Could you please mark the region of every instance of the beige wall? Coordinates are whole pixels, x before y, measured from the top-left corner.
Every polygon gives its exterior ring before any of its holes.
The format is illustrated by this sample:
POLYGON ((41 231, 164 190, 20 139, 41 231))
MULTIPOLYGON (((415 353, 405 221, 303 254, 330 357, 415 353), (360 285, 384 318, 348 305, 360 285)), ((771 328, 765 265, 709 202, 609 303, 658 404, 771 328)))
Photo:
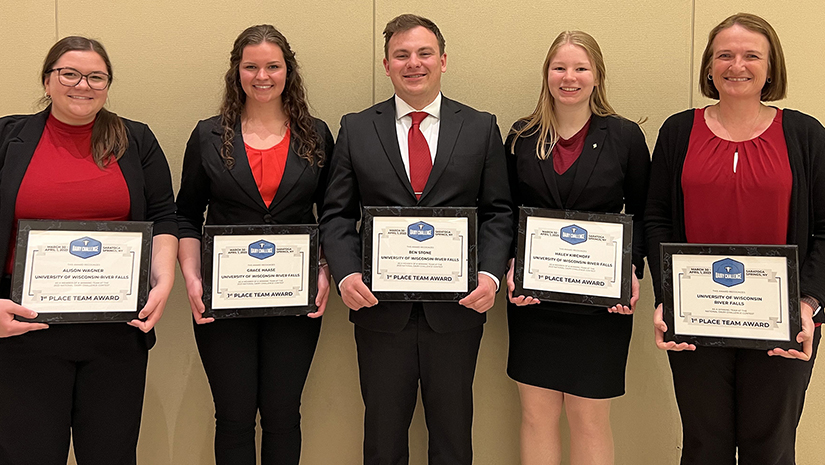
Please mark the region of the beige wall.
MULTIPOLYGON (((695 89, 698 63, 708 30, 729 14, 743 10, 763 15, 776 27, 785 47, 790 75, 790 97, 779 105, 798 108, 825 121, 824 65, 818 59, 823 38, 819 1, 809 0, 781 4, 766 0, 622 1, 592 0, 586 8, 541 0, 524 0, 515 8, 509 2, 420 0, 413 9, 408 2, 385 0, 335 2, 148 0, 134 3, 75 0, 2 0, 0 7, 0 115, 32 112, 41 92, 38 72, 48 47, 60 36, 80 34, 98 38, 106 45, 116 68, 109 106, 121 115, 150 124, 168 157, 177 185, 185 142, 196 122, 215 113, 230 46, 237 33, 248 25, 269 22, 282 29, 299 55, 314 112, 336 132, 342 114, 362 109, 391 95, 391 86, 381 67, 383 24, 396 14, 409 11, 430 17, 438 23, 447 39, 448 71, 442 83, 446 95, 497 115, 502 132, 534 107, 540 85, 540 67, 550 42, 563 29, 583 29, 598 38, 607 61, 609 96, 614 107, 629 119, 649 118, 643 126, 651 146, 665 117, 687 107, 708 104, 695 89)), ((193 341, 187 298, 179 280, 158 328, 159 343, 151 352, 139 454, 140 464, 213 464, 211 448, 213 422, 210 392, 193 341)), ((340 298, 333 295, 325 318, 320 343, 304 396, 304 464, 313 465, 360 463, 362 414, 352 329, 340 298)), ((680 427, 665 354, 654 348, 650 320, 652 294, 649 278, 644 280, 628 367, 627 395, 615 401, 612 417, 618 465, 677 464, 680 447, 680 427)), ((484 332, 476 381, 475 451, 477 464, 504 465, 518 464, 519 405, 515 385, 505 375, 507 339, 503 299, 500 295, 484 332)), ((817 439, 825 424, 825 377, 816 369, 799 432, 798 463, 821 464, 817 439)), ((426 427, 419 407, 410 432, 412 465, 426 464, 426 427)))

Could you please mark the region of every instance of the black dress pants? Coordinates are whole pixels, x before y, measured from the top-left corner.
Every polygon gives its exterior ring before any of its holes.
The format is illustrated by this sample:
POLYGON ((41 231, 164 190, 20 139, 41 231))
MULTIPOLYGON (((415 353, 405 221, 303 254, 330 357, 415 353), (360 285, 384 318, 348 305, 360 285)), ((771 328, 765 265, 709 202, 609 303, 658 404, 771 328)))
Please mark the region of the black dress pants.
POLYGON ((220 320, 203 325, 196 325, 194 330, 199 352, 208 378, 215 406, 216 425, 214 446, 217 465, 254 465, 256 461, 255 428, 257 415, 260 410, 262 435, 261 465, 295 465, 299 463, 301 450, 300 409, 302 393, 314 354, 322 321, 302 316, 273 317, 220 320))
POLYGON ((355 326, 361 388, 365 409, 364 444, 364 464, 369 465, 403 465, 408 463, 409 455, 408 433, 417 400, 418 387, 420 382, 429 440, 428 456, 430 465, 469 465, 473 461, 472 442, 473 393, 472 387, 483 326, 450 333, 435 333, 428 324, 421 304, 415 304, 407 326, 399 333, 381 333, 355 326))
POLYGON ((698 347, 695 352, 668 352, 683 429, 682 465, 735 465, 738 451, 738 465, 794 465, 796 432, 822 331, 818 327, 814 334, 813 356, 810 362, 768 356, 765 350, 698 347))
POLYGON ((148 352, 145 335, 137 329, 122 323, 99 323, 93 324, 52 325, 48 329, 30 332, 23 335, 0 339, 0 465, 66 465, 71 436, 78 465, 132 465, 136 463, 136 452, 143 401, 148 352))

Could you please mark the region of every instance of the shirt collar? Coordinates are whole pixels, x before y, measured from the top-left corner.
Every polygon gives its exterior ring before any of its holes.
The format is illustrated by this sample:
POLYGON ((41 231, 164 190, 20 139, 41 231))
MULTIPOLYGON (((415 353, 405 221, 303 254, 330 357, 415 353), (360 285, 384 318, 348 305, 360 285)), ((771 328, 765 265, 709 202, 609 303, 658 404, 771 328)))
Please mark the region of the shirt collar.
POLYGON ((440 119, 440 113, 442 97, 441 91, 439 92, 435 99, 429 104, 421 110, 416 110, 397 95, 394 96, 396 113, 396 119, 399 120, 403 117, 408 115, 413 112, 420 111, 426 112, 429 115, 435 117, 437 120, 440 119))

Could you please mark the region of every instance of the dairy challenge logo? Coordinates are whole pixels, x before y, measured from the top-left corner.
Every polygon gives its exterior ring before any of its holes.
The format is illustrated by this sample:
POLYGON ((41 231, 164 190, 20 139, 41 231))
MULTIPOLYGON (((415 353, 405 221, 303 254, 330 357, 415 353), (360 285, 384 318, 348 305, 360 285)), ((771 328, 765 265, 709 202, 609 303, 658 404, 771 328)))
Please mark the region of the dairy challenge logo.
POLYGON ((102 245, 100 241, 94 239, 89 237, 84 237, 70 242, 69 253, 82 259, 86 259, 100 254, 102 245))
POLYGON ((417 241, 421 242, 425 241, 434 237, 434 227, 424 222, 419 221, 408 226, 407 231, 407 236, 417 241))
POLYGON ((744 265, 738 261, 728 258, 727 258, 712 263, 713 281, 727 287, 732 287, 741 284, 745 281, 744 265))
POLYGON ((275 254, 276 247, 273 243, 264 240, 260 240, 253 243, 248 246, 248 255, 259 260, 263 260, 272 256, 275 254))
POLYGON ((560 238, 564 241, 572 245, 580 244, 587 241, 587 230, 577 225, 573 224, 560 229, 560 238))

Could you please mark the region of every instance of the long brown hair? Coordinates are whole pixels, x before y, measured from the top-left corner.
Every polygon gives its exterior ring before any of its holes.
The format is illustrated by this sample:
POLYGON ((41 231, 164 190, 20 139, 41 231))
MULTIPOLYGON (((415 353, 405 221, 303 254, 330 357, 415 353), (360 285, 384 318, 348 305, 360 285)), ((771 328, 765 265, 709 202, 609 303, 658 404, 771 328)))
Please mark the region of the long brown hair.
MULTIPOLYGON (((122 119, 112 112, 102 107, 96 115, 92 131, 91 144, 93 160, 101 169, 106 167, 109 163, 119 160, 125 152, 129 145, 127 132, 122 119)), ((78 36, 69 36, 60 40, 53 45, 47 54, 43 64, 41 82, 44 86, 48 73, 65 53, 72 51, 92 51, 98 54, 103 60, 110 78, 110 86, 114 75, 108 54, 102 44, 96 40, 78 36)))
POLYGON ((529 137, 538 133, 536 152, 537 157, 543 160, 548 158, 553 148, 560 138, 558 131, 558 123, 555 112, 555 103, 549 89, 548 79, 549 67, 553 58, 560 47, 567 44, 572 44, 582 47, 586 52, 594 69, 595 86, 590 97, 590 109, 593 114, 600 116, 609 116, 617 114, 607 101, 607 93, 605 87, 605 77, 606 69, 602 53, 595 39, 590 35, 581 31, 565 31, 558 35, 549 48, 542 68, 542 87, 536 108, 531 114, 517 121, 525 123, 518 128, 511 129, 511 134, 515 134, 510 150, 514 150, 515 144, 519 137, 529 137))
POLYGON ((235 127, 241 116, 247 97, 241 86, 239 70, 244 47, 260 44, 265 41, 279 47, 283 53, 287 69, 286 83, 282 95, 283 108, 288 118, 291 135, 296 138, 298 155, 307 160, 312 165, 316 163, 322 167, 324 159, 323 143, 315 128, 314 121, 310 114, 306 98, 306 92, 295 55, 285 37, 273 25, 256 25, 246 29, 237 37, 230 55, 230 66, 225 75, 225 87, 223 99, 219 112, 222 131, 222 145, 220 154, 228 170, 234 166, 233 147, 233 140, 235 136, 235 127))

